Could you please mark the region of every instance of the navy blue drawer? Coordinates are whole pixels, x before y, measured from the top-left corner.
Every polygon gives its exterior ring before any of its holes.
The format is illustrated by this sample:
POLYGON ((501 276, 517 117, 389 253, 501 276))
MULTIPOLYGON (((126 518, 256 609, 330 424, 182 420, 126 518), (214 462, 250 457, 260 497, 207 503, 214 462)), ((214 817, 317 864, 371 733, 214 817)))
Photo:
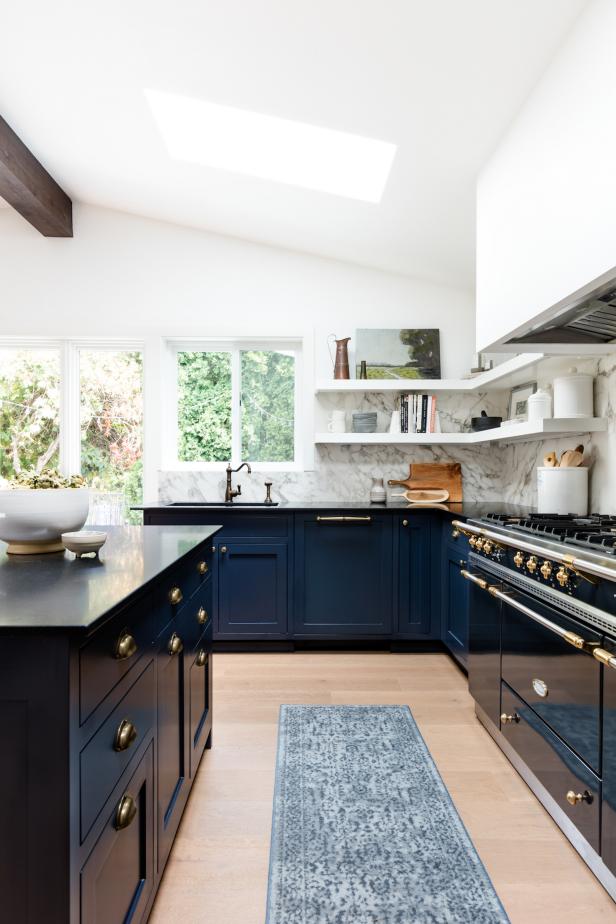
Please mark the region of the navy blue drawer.
POLYGON ((155 673, 154 661, 151 662, 81 753, 80 758, 80 783, 81 839, 84 840, 107 799, 142 741, 150 735, 155 723, 156 707, 155 673), (121 725, 130 721, 137 736, 131 742, 132 734, 123 743, 120 733, 121 725), (128 745, 123 749, 117 750, 124 743, 128 745))
POLYGON ((532 709, 503 684, 502 697, 501 731, 519 756, 595 851, 599 851, 599 826, 601 795, 600 779, 561 741, 532 709), (568 800, 568 793, 570 797, 581 796, 581 800, 572 805, 568 800))
POLYGON ((153 601, 158 613, 158 629, 163 628, 172 617, 177 614, 180 610, 193 595, 197 591, 211 580, 212 568, 212 552, 208 547, 207 551, 202 549, 198 554, 191 556, 188 561, 180 564, 174 571, 173 576, 160 583, 153 594, 153 601))
POLYGON ((212 582, 208 581, 197 590, 187 602, 183 604, 174 621, 175 630, 180 636, 187 650, 193 651, 206 627, 212 620, 212 582))

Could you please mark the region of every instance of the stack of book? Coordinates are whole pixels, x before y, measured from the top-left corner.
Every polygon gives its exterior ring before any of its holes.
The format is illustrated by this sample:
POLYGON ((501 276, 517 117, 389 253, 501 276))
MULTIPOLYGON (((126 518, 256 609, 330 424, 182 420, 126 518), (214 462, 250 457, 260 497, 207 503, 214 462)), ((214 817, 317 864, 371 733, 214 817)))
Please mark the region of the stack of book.
POLYGON ((440 432, 440 424, 436 407, 437 402, 436 395, 418 394, 401 394, 400 416, 401 420, 401 433, 433 433, 440 432))

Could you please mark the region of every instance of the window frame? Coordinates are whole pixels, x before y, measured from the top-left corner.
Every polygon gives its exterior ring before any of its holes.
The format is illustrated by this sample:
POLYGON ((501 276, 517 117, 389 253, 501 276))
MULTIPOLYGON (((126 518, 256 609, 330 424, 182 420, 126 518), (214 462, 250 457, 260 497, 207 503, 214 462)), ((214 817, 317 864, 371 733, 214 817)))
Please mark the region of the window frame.
POLYGON ((163 380, 168 385, 164 410, 163 431, 170 436, 163 449, 162 463, 165 470, 214 472, 224 471, 229 461, 234 468, 244 461, 249 462, 253 471, 303 471, 302 385, 304 378, 302 338, 252 337, 231 337, 223 338, 193 337, 187 338, 166 338, 166 367, 163 380), (293 353, 295 362, 294 393, 294 460, 280 462, 254 461, 241 458, 241 352, 250 350, 261 351, 283 351, 293 353), (180 352, 226 352, 231 354, 232 397, 231 408, 231 459, 222 462, 214 461, 183 461, 178 458, 179 437, 178 418, 178 388, 177 357, 180 352))

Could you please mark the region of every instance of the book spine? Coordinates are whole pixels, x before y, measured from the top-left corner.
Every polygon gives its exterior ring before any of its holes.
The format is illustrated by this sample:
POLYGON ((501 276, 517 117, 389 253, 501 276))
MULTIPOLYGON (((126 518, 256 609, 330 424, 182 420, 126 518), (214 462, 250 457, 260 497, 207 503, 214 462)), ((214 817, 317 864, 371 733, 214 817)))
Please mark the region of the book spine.
POLYGON ((420 432, 426 433, 427 422, 427 418, 428 396, 424 394, 421 397, 421 428, 420 432))
POLYGON ((407 431, 408 423, 407 417, 408 415, 408 396, 402 393, 400 406, 401 414, 401 432, 404 433, 409 432, 407 431))
POLYGON ((436 414, 437 396, 432 394, 431 398, 430 419, 430 432, 435 433, 436 414))

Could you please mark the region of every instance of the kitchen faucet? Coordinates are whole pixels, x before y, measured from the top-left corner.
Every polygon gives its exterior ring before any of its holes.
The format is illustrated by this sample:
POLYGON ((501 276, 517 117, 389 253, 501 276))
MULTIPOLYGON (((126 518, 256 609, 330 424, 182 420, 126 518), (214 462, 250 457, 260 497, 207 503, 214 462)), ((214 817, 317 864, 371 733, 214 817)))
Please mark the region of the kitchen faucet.
POLYGON ((251 468, 249 462, 242 462, 236 469, 232 469, 230 462, 226 469, 226 480, 225 503, 232 503, 234 497, 241 495, 241 486, 239 483, 234 491, 232 487, 232 473, 238 473, 244 466, 247 470, 248 474, 251 474, 251 468))

